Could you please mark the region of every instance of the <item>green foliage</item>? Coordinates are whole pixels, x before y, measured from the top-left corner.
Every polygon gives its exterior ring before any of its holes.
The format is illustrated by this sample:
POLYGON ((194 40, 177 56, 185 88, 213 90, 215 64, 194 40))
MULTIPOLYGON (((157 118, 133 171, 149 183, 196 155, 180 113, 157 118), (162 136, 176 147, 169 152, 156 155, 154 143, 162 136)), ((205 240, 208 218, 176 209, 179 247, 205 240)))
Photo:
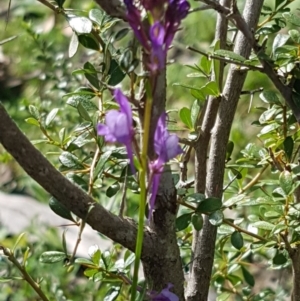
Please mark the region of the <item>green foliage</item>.
MULTIPOLYGON (((40 16, 34 5, 28 7, 37 14, 37 20, 26 21, 15 14, 12 25, 8 24, 8 38, 1 41, 5 53, 20 54, 20 65, 13 64, 10 72, 23 76, 37 70, 38 78, 24 79, 24 91, 11 103, 7 103, 11 113, 34 143, 67 178, 113 212, 118 212, 121 200, 127 199, 125 213, 136 220, 137 197, 140 191, 137 179, 131 174, 125 148, 105 145, 102 137, 97 136, 96 129, 98 122, 103 122, 107 109, 119 109, 111 99, 110 90, 120 84, 131 89, 131 78, 135 80, 134 85, 138 86, 145 75, 137 73, 140 58, 136 46, 128 37, 130 30, 97 8, 76 4, 81 10, 70 13, 65 8, 70 2, 56 0, 57 7, 64 12, 58 19, 58 24, 50 33, 38 33, 36 26, 50 16, 43 12, 40 16), (68 24, 73 33, 63 38, 60 29, 68 24), (16 43, 24 45, 24 50, 17 50, 16 43)), ((286 294, 284 286, 275 290, 263 289, 255 295, 250 289, 255 286, 254 267, 258 261, 272 268, 289 269, 290 261, 286 245, 293 247, 300 242, 299 205, 294 194, 299 185, 298 153, 300 146, 300 133, 294 117, 279 94, 263 82, 264 89, 255 99, 255 105, 246 117, 247 123, 246 129, 233 130, 226 152, 226 170, 223 199, 206 196, 183 186, 174 172, 173 178, 176 183, 179 202, 185 209, 180 208, 175 223, 178 241, 182 251, 182 262, 190 262, 191 232, 202 230, 205 214, 209 217, 208 221, 219 229, 212 280, 212 285, 218 294, 218 300, 230 300, 233 296, 242 300, 276 300, 286 294), (234 209, 234 217, 227 214, 234 209), (239 131, 243 139, 237 139, 239 131)), ((167 88, 190 99, 177 110, 180 122, 184 125, 184 134, 198 138, 202 131, 196 125, 207 96, 219 97, 222 93, 218 83, 219 73, 214 81, 210 75, 218 69, 219 62, 223 60, 240 68, 259 69, 261 65, 258 59, 264 57, 287 85, 300 80, 299 62, 300 18, 287 7, 290 1, 276 0, 273 6, 264 6, 262 13, 263 20, 258 27, 255 37, 260 41, 269 36, 266 52, 254 55, 247 59, 227 49, 219 49, 218 42, 204 54, 192 56, 197 63, 186 64, 187 79, 173 77, 184 67, 170 66, 177 72, 169 72, 169 79, 174 83, 167 88), (279 31, 284 28, 285 34, 279 31)), ((105 251, 95 246, 90 249, 87 258, 77 258, 67 253, 65 235, 58 246, 56 241, 33 243, 20 236, 12 250, 14 255, 38 281, 46 292, 57 300, 82 300, 81 296, 89 295, 96 300, 127 300, 134 254, 117 247, 113 250, 105 251), (70 286, 71 281, 78 281, 79 277, 85 284, 70 286), (83 271, 84 277, 78 276, 80 267, 83 271)), ((0 298, 4 300, 13 294, 15 300, 33 300, 35 295, 20 281, 20 275, 5 257, 1 257, 2 270, 6 271, 0 280, 2 284, 0 298)), ((69 220, 83 229, 84 225, 54 198, 50 198, 49 206, 56 214, 69 220)), ((293 92, 295 104, 299 105, 299 91, 295 88, 293 92)), ((5 163, 11 159, 1 152, 0 160, 5 163)), ((242 116, 244 104, 240 104, 237 114, 242 116)), ((33 188, 30 192, 37 194, 38 188, 33 188)), ((169 102, 170 109, 174 108, 174 102, 169 102)), ((12 244, 14 238, 4 241, 12 244)), ((132 117, 137 120, 138 112, 132 117)))

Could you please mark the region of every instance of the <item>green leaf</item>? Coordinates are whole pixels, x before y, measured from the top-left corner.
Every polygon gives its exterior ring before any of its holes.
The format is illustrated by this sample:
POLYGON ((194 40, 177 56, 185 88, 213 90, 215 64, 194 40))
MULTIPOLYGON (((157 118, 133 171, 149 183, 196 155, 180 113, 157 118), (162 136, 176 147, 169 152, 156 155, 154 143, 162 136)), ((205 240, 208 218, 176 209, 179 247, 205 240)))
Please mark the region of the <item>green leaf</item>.
POLYGON ((274 225, 268 222, 264 221, 259 221, 252 223, 252 226, 257 228, 265 230, 270 231, 274 228, 274 225))
POLYGON ((279 5, 283 4, 286 0, 275 0, 275 11, 279 6, 279 5))
POLYGON ((79 43, 78 37, 76 33, 77 32, 73 32, 70 42, 68 52, 70 58, 72 58, 76 53, 78 49, 79 43))
POLYGON ((293 14, 289 12, 286 12, 282 14, 285 19, 290 23, 299 27, 300 27, 300 18, 294 14, 293 14))
POLYGON ((124 70, 128 71, 132 63, 133 59, 133 55, 131 50, 129 49, 127 49, 123 51, 119 59, 120 65, 120 67, 124 70))
POLYGON ((62 145, 65 139, 65 135, 66 131, 65 127, 64 127, 60 129, 59 134, 59 138, 62 145))
POLYGON ((195 98, 197 99, 195 100, 203 100, 201 101, 205 100, 206 97, 204 93, 203 92, 196 89, 191 89, 191 95, 195 98))
POLYGON ((58 108, 54 108, 54 110, 53 108, 47 116, 45 122, 45 126, 48 127, 49 127, 56 116, 59 110, 58 108))
POLYGON ((123 72, 116 60, 112 60, 110 63, 110 67, 108 73, 108 74, 110 77, 108 81, 108 84, 112 86, 114 86, 120 83, 124 78, 126 74, 126 73, 123 72))
POLYGON ((221 49, 214 51, 214 55, 215 55, 227 58, 232 60, 234 61, 243 62, 247 59, 242 56, 234 52, 222 49, 221 49))
POLYGON ((277 250, 276 254, 275 255, 272 260, 272 263, 275 265, 282 265, 286 263, 287 261, 287 257, 281 252, 277 250))
POLYGON ((124 263, 124 268, 126 268, 130 266, 135 260, 135 255, 134 253, 130 253, 130 254, 127 258, 125 257, 126 259, 124 263))
POLYGON ((28 246, 25 251, 23 256, 23 260, 22 264, 25 265, 29 257, 30 248, 28 246))
POLYGON ((101 256, 101 252, 98 247, 99 246, 93 246, 89 248, 89 256, 90 256, 92 260, 95 265, 99 265, 100 263, 101 256), (92 252, 91 250, 92 248, 92 252))
POLYGON ((283 143, 284 147, 285 153, 289 161, 290 162, 292 158, 293 151, 294 145, 294 141, 292 137, 291 136, 287 136, 284 141, 283 143))
POLYGON ((290 195, 293 191, 293 181, 292 174, 288 171, 286 170, 282 172, 281 173, 279 177, 279 182, 280 186, 286 195, 286 196, 290 195))
POLYGON ((261 100, 267 103, 281 105, 281 103, 276 92, 272 91, 263 91, 259 96, 261 100))
POLYGON ((114 36, 112 40, 112 43, 116 41, 118 41, 124 38, 130 31, 130 29, 128 28, 124 28, 120 30, 119 30, 114 36))
POLYGON ((255 280, 254 278, 244 266, 241 266, 242 271, 243 275, 244 278, 247 284, 253 287, 255 284, 255 280))
POLYGON ((300 44, 300 32, 298 30, 294 29, 290 30, 288 31, 290 32, 288 32, 290 36, 293 41, 294 42, 298 44, 300 44))
POLYGON ((74 93, 77 93, 72 95, 67 99, 67 104, 75 108, 77 108, 80 103, 84 108, 87 111, 95 111, 97 110, 97 106, 90 100, 96 95, 92 94, 85 94, 88 93, 87 89, 84 89, 86 90, 80 88, 80 89, 75 90, 78 91, 74 93))
POLYGON ((202 92, 207 95, 210 95, 218 97, 220 94, 218 86, 216 82, 215 81, 211 81, 201 88, 201 92, 202 92))
POLYGON ((70 26, 73 30, 74 31, 79 34, 86 34, 91 32, 92 30, 92 21, 85 17, 72 17, 67 19, 70 26))
POLYGON ((225 301, 229 299, 231 295, 232 294, 227 292, 223 292, 217 297, 216 301, 225 301))
POLYGON ((66 235, 67 229, 65 229, 62 234, 62 246, 65 254, 69 253, 67 251, 67 246, 66 235))
POLYGON ((224 215, 222 211, 220 210, 218 210, 214 212, 209 215, 209 222, 214 226, 218 227, 222 224, 224 219, 224 215))
POLYGON ((201 108, 199 104, 199 102, 196 98, 193 103, 191 109, 191 120, 193 125, 193 129, 195 125, 199 114, 200 112, 200 108, 201 108))
POLYGON ((49 201, 49 206, 53 212, 57 214, 57 215, 61 217, 69 220, 75 222, 73 217, 72 216, 70 211, 62 204, 53 197, 51 197, 49 201))
POLYGON ((30 117, 26 119, 25 120, 26 123, 34 125, 39 127, 40 125, 39 121, 34 118, 30 117))
POLYGON ((91 267, 96 267, 96 266, 91 260, 84 258, 77 258, 75 261, 75 263, 86 266, 91 267))
POLYGON ((101 26, 102 26, 103 18, 105 15, 105 14, 102 10, 98 9, 94 9, 90 10, 89 14, 89 18, 96 23, 101 26))
POLYGON ((193 72, 195 73, 191 73, 187 74, 187 77, 190 78, 195 78, 204 77, 206 76, 202 74, 204 73, 197 72, 193 72))
POLYGON ((89 83, 95 87, 95 88, 100 89, 99 79, 98 78, 97 71, 93 65, 89 62, 86 62, 84 65, 84 73, 86 78, 89 82, 89 83))
POLYGON ((200 231, 202 229, 203 225, 203 218, 202 214, 198 213, 193 213, 191 217, 191 221, 193 226, 196 231, 200 231))
POLYGON ((14 253, 17 247, 20 243, 21 241, 24 237, 26 233, 24 232, 22 233, 18 236, 16 241, 12 249, 13 254, 14 253))
POLYGON ((66 258, 66 254, 64 252, 52 251, 48 251, 43 253, 42 253, 39 259, 40 262, 45 263, 54 263, 62 261, 66 258))
POLYGON ((232 233, 231 238, 231 243, 233 247, 239 250, 244 246, 244 242, 243 237, 241 233, 237 231, 236 231, 232 233))
POLYGON ((28 110, 29 108, 29 113, 36 119, 38 120, 40 117, 40 113, 37 107, 33 106, 34 105, 29 105, 28 110))
POLYGON ((34 145, 45 143, 48 143, 50 141, 46 139, 38 139, 36 140, 31 140, 31 143, 34 145))
POLYGON ((93 176, 94 178, 94 180, 101 175, 104 169, 104 166, 107 161, 110 157, 112 153, 112 151, 110 150, 102 154, 99 160, 96 165, 93 176))
POLYGON ((191 221, 191 215, 193 214, 189 213, 185 213, 187 214, 184 214, 180 216, 176 219, 176 231, 181 231, 188 227, 191 221))
POLYGON ((222 201, 220 198, 216 198, 212 197, 204 200, 199 204, 196 211, 199 212, 203 213, 212 212, 218 210, 222 207, 222 201))
MULTIPOLYGON (((88 267, 90 268, 86 268, 84 272, 84 275, 88 277, 89 278, 93 278, 95 274, 99 273, 99 272, 98 268, 88 267)), ((78 263, 76 262, 77 260, 76 258, 75 262, 78 263)))
POLYGON ((205 75, 209 75, 211 71, 211 67, 212 61, 207 58, 209 57, 203 56, 202 57, 200 63, 200 68, 204 71, 205 75))
POLYGON ((99 51, 100 49, 99 44, 94 38, 92 34, 82 34, 78 36, 78 40, 80 44, 84 46, 85 48, 94 50, 99 51))
POLYGON ((275 38, 273 42, 272 50, 273 54, 275 53, 276 49, 286 44, 286 43, 290 37, 290 36, 286 34, 278 33, 275 38))
MULTIPOLYGON (((8 277, 0 277, 0 283, 4 283, 9 282, 15 279, 8 277)), ((22 280, 24 279, 20 277, 20 280, 22 280)))
POLYGON ((79 103, 77 106, 77 110, 80 116, 87 121, 92 121, 91 116, 90 118, 89 114, 82 104, 83 103, 79 103))
POLYGON ((63 153, 59 156, 59 160, 62 165, 67 167, 69 168, 78 167, 82 167, 82 165, 78 158, 74 155, 72 153, 66 152, 61 152, 63 153))
POLYGON ((109 290, 106 294, 103 301, 112 301, 116 300, 120 293, 121 287, 122 286, 114 286, 109 289, 109 290))
POLYGON ((192 119, 191 118, 191 110, 186 107, 183 107, 179 112, 179 116, 181 121, 191 130, 193 129, 192 119))
POLYGON ((226 148, 226 161, 230 160, 231 158, 232 153, 234 148, 234 144, 233 141, 229 140, 229 141, 226 148))
POLYGON ((111 197, 112 197, 120 190, 120 186, 119 182, 116 182, 114 183, 108 187, 108 189, 106 191, 106 196, 110 198, 111 197))

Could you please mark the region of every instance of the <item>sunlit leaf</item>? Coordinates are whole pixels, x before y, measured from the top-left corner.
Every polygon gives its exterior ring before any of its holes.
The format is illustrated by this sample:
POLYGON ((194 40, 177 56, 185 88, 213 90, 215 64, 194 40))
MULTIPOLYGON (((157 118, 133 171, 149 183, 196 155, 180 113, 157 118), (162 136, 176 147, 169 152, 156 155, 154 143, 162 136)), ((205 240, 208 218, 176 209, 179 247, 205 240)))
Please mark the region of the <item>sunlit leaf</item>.
POLYGON ((66 258, 66 254, 64 252, 52 251, 48 251, 43 253, 42 253, 39 259, 40 262, 45 263, 49 263, 49 264, 58 262, 62 261, 66 258))

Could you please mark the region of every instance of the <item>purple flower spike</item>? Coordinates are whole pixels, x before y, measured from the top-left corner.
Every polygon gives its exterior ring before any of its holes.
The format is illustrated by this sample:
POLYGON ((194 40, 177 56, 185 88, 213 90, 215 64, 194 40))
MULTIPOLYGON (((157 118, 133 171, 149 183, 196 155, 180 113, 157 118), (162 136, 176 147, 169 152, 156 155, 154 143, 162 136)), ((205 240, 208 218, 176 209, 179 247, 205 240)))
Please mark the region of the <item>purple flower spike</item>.
POLYGON ((155 71, 163 68, 165 64, 166 56, 166 51, 164 45, 165 34, 165 30, 161 23, 160 22, 156 22, 151 26, 150 31, 150 38, 152 47, 151 56, 151 63, 150 67, 152 71, 155 71))
POLYGON ((183 152, 181 148, 178 143, 179 143, 179 138, 174 134, 169 134, 169 133, 166 126, 166 122, 167 114, 163 113, 159 119, 157 125, 156 130, 154 136, 154 145, 155 151, 158 156, 158 160, 162 163, 165 163, 172 159, 183 152))
POLYGON ((106 124, 98 124, 97 129, 98 135, 105 136, 105 141, 113 143, 117 142, 125 145, 128 155, 130 162, 131 168, 133 173, 135 173, 135 170, 133 162, 133 157, 132 142, 134 135, 134 131, 132 123, 132 113, 130 105, 127 98, 119 88, 114 91, 114 96, 116 100, 120 106, 120 111, 111 110, 107 113, 105 118, 106 124))
POLYGON ((175 34, 178 29, 181 22, 187 15, 190 8, 190 5, 188 1, 184 0, 169 0, 169 5, 167 9, 165 17, 166 21, 166 39, 165 37, 166 48, 168 49, 171 44, 175 34))
POLYGON ((173 293, 171 291, 170 293, 170 288, 174 287, 173 286, 172 284, 168 284, 167 288, 163 289, 159 294, 154 295, 150 297, 153 301, 179 301, 179 297, 173 293))
POLYGON ((127 19, 130 25, 133 30, 136 37, 144 48, 148 50, 149 50, 148 39, 143 29, 141 14, 138 8, 134 5, 133 0, 124 0, 124 4, 126 5, 127 11, 127 19))
POLYGON ((149 164, 149 169, 152 173, 151 194, 149 206, 149 218, 151 218, 154 209, 155 201, 158 190, 160 179, 161 174, 163 170, 164 164, 175 157, 183 152, 179 144, 179 138, 174 134, 169 134, 166 125, 166 120, 167 114, 163 113, 159 119, 157 125, 154 136, 154 145, 155 151, 158 157, 155 161, 149 164))

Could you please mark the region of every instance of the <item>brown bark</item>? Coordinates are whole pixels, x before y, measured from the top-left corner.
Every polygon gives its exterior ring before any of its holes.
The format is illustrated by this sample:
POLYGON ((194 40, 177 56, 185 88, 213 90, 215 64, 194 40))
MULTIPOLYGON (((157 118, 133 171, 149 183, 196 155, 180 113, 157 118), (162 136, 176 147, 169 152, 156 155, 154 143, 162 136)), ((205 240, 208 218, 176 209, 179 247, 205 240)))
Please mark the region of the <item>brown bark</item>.
MULTIPOLYGON (((173 290, 180 300, 184 300, 184 278, 179 249, 177 242, 175 223, 177 212, 177 197, 175 186, 172 179, 172 174, 170 168, 166 167, 161 175, 160 184, 157 196, 152 220, 149 225, 150 230, 155 238, 155 247, 153 253, 148 257, 143 259, 143 266, 146 279, 152 289, 159 291, 164 288, 171 282, 174 286, 173 290)), ((153 100, 151 116, 151 124, 149 142, 148 156, 152 161, 156 156, 154 146, 154 134, 157 122, 162 113, 165 112, 166 102, 166 69, 160 71, 158 76, 153 84, 153 100)), ((144 119, 143 108, 140 112, 141 123, 144 119)), ((147 61, 147 57, 144 53, 144 60, 147 61)))
MULTIPOLYGON (((215 122, 221 97, 208 97, 202 110, 206 110, 201 113, 196 126, 201 126, 201 135, 195 147, 195 192, 204 194, 206 185, 207 163, 207 154, 211 135, 211 131, 215 122)), ((192 252, 190 269, 191 271, 187 288, 186 297, 187 295, 187 300, 194 300, 192 296, 196 296, 199 285, 198 283, 200 275, 193 269, 194 262, 198 260, 195 256, 198 246, 201 242, 199 236, 200 231, 193 230, 192 252)), ((221 49, 226 49, 227 29, 228 22, 225 16, 219 14, 217 18, 215 40, 219 40, 221 49)), ((220 61, 220 78, 218 83, 220 91, 222 91, 222 82, 224 70, 224 64, 220 61)), ((230 5, 231 0, 222 0, 221 4, 227 7, 230 5)), ((211 80, 214 80, 215 76, 213 73, 211 80)))
POLYGON ((291 258, 292 262, 293 272, 293 286, 292 297, 292 301, 296 301, 300 300, 300 280, 299 282, 300 276, 300 246, 296 246, 298 247, 289 250, 289 254, 291 258))
MULTIPOLYGON (((208 164, 208 171, 206 183, 206 196, 222 198, 223 183, 225 164, 226 148, 232 123, 242 88, 247 74, 238 70, 235 66, 231 66, 224 89, 222 98, 213 131, 208 164)), ((193 267, 191 272, 192 278, 187 298, 188 301, 207 301, 213 263, 216 235, 217 229, 209 223, 208 217, 205 217, 203 228, 198 238, 198 242, 195 247, 193 267)), ((244 10, 244 15, 245 21, 249 28, 255 28, 257 24, 263 2, 263 0, 247 0, 244 10)), ((250 54, 252 45, 248 40, 249 37, 246 37, 239 31, 234 50, 235 52, 247 58, 250 54)), ((208 4, 217 3, 214 1, 202 1, 208 4)), ((237 11, 233 12, 238 15, 237 11)))

